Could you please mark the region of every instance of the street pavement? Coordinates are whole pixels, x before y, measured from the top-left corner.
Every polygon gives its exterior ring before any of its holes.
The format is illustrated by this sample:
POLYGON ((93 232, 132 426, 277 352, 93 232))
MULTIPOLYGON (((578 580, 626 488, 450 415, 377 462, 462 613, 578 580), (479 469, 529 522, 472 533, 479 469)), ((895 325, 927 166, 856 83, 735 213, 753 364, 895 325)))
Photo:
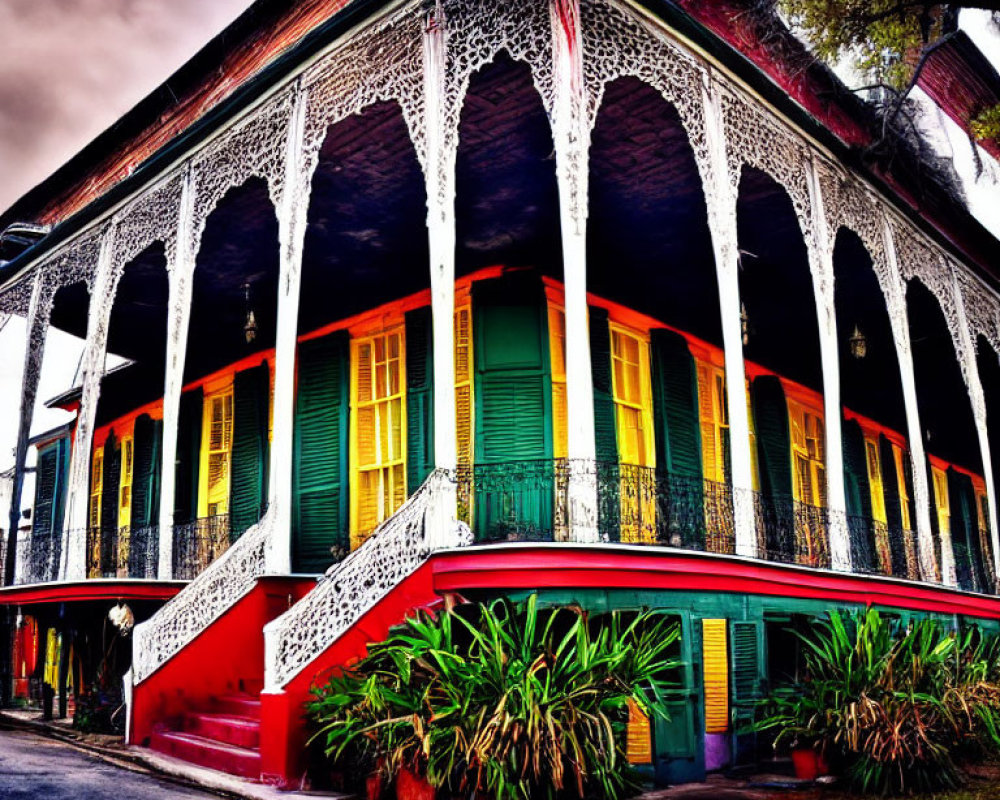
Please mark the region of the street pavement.
POLYGON ((154 776, 117 767, 63 743, 21 731, 0 729, 0 800, 197 800, 218 799, 217 795, 182 787, 154 776))

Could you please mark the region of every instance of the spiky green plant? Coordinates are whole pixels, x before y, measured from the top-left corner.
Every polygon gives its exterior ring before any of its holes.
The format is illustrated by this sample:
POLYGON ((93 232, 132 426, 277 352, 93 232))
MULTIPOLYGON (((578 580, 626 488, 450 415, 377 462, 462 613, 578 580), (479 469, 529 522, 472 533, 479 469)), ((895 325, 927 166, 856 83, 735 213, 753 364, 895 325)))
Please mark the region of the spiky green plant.
POLYGON ((763 704, 763 715, 754 726, 759 730, 776 730, 775 747, 792 740, 815 746, 833 762, 842 765, 856 790, 884 795, 951 788, 961 783, 960 759, 974 751, 1000 753, 1000 671, 997 641, 973 631, 957 634, 935 619, 925 619, 906 627, 870 608, 866 613, 845 616, 833 610, 808 633, 795 633, 803 643, 806 680, 800 685, 775 691, 763 704))
POLYGON ((667 677, 679 664, 670 654, 679 638, 679 627, 661 615, 609 613, 590 616, 579 607, 541 608, 535 595, 517 604, 504 599, 485 604, 464 604, 434 614, 420 613, 395 630, 354 667, 314 689, 316 698, 308 710, 329 760, 361 759, 391 779, 404 767, 426 776, 432 785, 463 794, 482 793, 501 800, 564 796, 619 798, 635 787, 624 753, 624 730, 629 700, 650 716, 666 718, 667 677))

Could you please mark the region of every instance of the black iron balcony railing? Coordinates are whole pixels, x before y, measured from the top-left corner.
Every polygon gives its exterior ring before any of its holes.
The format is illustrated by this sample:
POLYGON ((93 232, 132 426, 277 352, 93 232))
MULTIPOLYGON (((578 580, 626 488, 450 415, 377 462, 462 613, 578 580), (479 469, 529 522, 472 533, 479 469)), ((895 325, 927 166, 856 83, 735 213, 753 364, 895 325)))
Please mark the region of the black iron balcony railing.
POLYGON ((128 578, 151 579, 157 576, 159 548, 159 526, 136 527, 124 526, 119 528, 103 527, 92 527, 87 530, 87 574, 89 578, 128 578))
POLYGON ((17 584, 28 584, 48 582, 57 580, 62 547, 62 534, 35 535, 28 533, 17 540, 17 568, 15 579, 17 584))
POLYGON ((854 572, 913 580, 921 580, 917 537, 914 531, 897 527, 866 517, 849 515, 847 521, 851 550, 852 568, 854 572))
POLYGON ((173 549, 173 575, 175 579, 191 580, 228 549, 233 541, 230 518, 228 514, 196 519, 191 522, 174 526, 173 549))
POLYGON ((771 495, 754 491, 753 500, 757 537, 758 553, 768 561, 828 569, 831 565, 829 542, 830 517, 827 509, 799 502, 790 496, 782 495, 771 495))

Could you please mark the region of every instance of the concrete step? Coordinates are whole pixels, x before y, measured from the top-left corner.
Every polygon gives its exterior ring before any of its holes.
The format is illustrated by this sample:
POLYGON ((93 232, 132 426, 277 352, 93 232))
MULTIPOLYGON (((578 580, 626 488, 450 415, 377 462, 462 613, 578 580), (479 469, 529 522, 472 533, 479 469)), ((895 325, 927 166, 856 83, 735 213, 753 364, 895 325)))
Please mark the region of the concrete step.
POLYGON ((242 777, 256 780, 260 778, 261 762, 260 752, 224 743, 186 732, 170 731, 162 731, 151 734, 150 749, 195 764, 242 777))
POLYGON ((258 749, 260 741, 260 720, 237 715, 196 712, 188 712, 183 719, 182 731, 206 738, 248 749, 258 749))
POLYGON ((233 716, 238 716, 256 720, 260 719, 261 702, 258 695, 256 696, 245 693, 234 693, 225 695, 220 695, 212 698, 210 712, 233 716))

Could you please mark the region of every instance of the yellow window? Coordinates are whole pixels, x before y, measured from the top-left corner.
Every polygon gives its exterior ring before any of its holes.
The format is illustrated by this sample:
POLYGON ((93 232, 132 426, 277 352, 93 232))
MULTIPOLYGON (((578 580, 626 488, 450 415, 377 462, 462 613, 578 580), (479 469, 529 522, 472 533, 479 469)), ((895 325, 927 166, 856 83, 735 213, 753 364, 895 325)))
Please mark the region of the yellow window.
POLYGON ((101 503, 103 480, 103 448, 98 448, 93 452, 89 510, 89 527, 94 528, 99 528, 101 524, 101 503))
POLYGON ((204 397, 201 461, 199 484, 198 516, 202 518, 221 516, 229 514, 230 470, 233 427, 233 392, 232 385, 204 397))
POLYGON ((355 479, 352 483, 351 527, 354 546, 359 545, 382 522, 401 506, 406 497, 406 425, 404 345, 403 328, 352 340, 352 474, 355 479))
POLYGON ((897 445, 893 444, 892 447, 900 499, 902 526, 904 530, 912 531, 911 512, 911 499, 908 494, 905 466, 903 458, 907 457, 902 448, 897 445))
POLYGON ((727 619, 702 619, 705 707, 705 729, 708 734, 725 733, 729 726, 729 683, 727 633, 727 619))
POLYGON ((818 507, 826 507, 825 455, 824 450, 824 427, 822 417, 794 402, 789 403, 792 450, 793 488, 795 499, 802 503, 818 507))
POLYGON ((727 482, 728 458, 726 447, 729 426, 727 414, 725 376, 724 369, 699 361, 697 365, 700 425, 701 429, 703 472, 704 478, 721 484, 727 482))
POLYGON ((563 309, 550 302, 548 309, 553 420, 553 454, 555 458, 568 458, 568 422, 565 347, 565 314, 563 309))
POLYGON ((886 507, 884 493, 884 486, 878 444, 876 440, 865 438, 865 445, 867 469, 871 498, 873 520, 885 524, 887 521, 886 507))
POLYGON ((627 542, 656 542, 655 508, 656 491, 655 480, 651 467, 655 467, 648 340, 638 333, 613 325, 610 330, 611 341, 613 398, 616 412, 616 426, 620 467, 621 540, 627 542))
POLYGON ((950 534, 950 507, 947 475, 945 471, 932 466, 932 478, 939 532, 941 535, 950 534))
POLYGON ((129 435, 123 437, 121 445, 121 467, 119 491, 119 498, 118 521, 119 528, 125 528, 130 526, 131 505, 134 464, 134 441, 133 436, 129 435))

